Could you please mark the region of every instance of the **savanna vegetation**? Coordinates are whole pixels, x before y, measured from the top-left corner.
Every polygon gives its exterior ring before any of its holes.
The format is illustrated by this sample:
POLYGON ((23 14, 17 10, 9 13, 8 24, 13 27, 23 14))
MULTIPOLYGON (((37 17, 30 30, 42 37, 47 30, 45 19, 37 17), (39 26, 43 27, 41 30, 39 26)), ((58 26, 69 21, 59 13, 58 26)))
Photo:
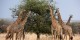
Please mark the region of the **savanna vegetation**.
MULTIPOLYGON (((40 38, 40 34, 51 34, 51 21, 49 11, 49 6, 48 2, 47 2, 44 0, 23 0, 22 3, 17 7, 19 8, 13 8, 11 9, 12 13, 12 17, 14 18, 19 15, 20 11, 23 9, 25 9, 27 11, 31 11, 31 15, 29 17, 26 24, 25 25, 25 29, 24 27, 25 32, 37 33, 35 34, 37 34, 37 38, 40 38)), ((70 25, 72 26, 73 32, 74 33, 80 33, 80 22, 71 22, 70 25)), ((9 25, 8 22, 9 21, 0 20, 0 25, 1 27, 4 23, 4 25, 9 25)), ((0 29, 0 32, 4 31, 0 29)))

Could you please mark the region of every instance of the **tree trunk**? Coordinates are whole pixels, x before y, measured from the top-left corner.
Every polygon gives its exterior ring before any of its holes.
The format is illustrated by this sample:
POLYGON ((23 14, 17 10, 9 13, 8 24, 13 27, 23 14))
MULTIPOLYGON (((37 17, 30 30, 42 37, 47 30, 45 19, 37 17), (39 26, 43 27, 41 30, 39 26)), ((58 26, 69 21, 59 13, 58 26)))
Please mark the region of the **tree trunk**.
POLYGON ((37 34, 37 40, 40 40, 40 34, 39 33, 35 33, 37 34))

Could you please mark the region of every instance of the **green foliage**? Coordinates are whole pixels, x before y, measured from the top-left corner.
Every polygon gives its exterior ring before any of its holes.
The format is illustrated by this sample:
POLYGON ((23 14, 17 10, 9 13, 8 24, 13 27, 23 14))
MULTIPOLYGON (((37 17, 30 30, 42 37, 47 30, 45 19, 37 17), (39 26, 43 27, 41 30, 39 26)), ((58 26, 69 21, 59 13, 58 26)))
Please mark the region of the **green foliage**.
POLYGON ((19 7, 20 10, 22 8, 27 10, 28 12, 28 10, 33 12, 36 13, 41 14, 39 15, 46 13, 47 13, 47 11, 49 7, 48 8, 48 3, 42 0, 38 1, 40 0, 24 0, 24 4, 23 4, 20 6, 19 7))
POLYGON ((42 0, 23 0, 24 3, 20 4, 18 7, 18 9, 13 9, 15 8, 11 9, 13 13, 14 16, 18 16, 21 10, 24 9, 27 11, 31 11, 32 12, 28 19, 26 24, 25 27, 25 31, 29 32, 33 32, 37 34, 40 33, 44 33, 42 34, 46 33, 50 34, 51 33, 51 29, 50 28, 51 24, 49 12, 49 7, 47 2, 42 0))
POLYGON ((50 28, 51 22, 49 18, 47 19, 49 20, 46 20, 47 18, 43 16, 39 15, 35 15, 34 17, 32 14, 31 18, 30 16, 27 22, 27 24, 25 28, 28 29, 25 31, 30 32, 41 33, 45 34, 43 33, 47 33, 50 34, 51 33, 50 28))

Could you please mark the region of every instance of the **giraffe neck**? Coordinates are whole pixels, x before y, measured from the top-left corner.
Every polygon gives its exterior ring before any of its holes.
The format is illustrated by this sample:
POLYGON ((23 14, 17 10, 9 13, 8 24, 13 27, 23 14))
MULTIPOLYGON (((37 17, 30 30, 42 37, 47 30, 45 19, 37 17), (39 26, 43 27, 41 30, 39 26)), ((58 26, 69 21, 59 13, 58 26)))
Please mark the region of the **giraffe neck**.
POLYGON ((30 14, 29 12, 27 16, 26 15, 23 21, 20 23, 24 26, 27 21, 28 18, 30 14))
POLYGON ((53 27, 56 28, 57 22, 53 14, 54 13, 51 7, 50 8, 50 13, 52 24, 53 27))
POLYGON ((59 10, 57 10, 58 16, 58 21, 60 24, 62 26, 64 22, 62 20, 59 10))
POLYGON ((66 24, 67 25, 69 25, 71 20, 71 16, 70 16, 66 24))
POLYGON ((27 21, 28 17, 26 17, 22 22, 21 24, 24 26, 27 21))
POLYGON ((21 11, 17 19, 14 23, 16 25, 18 25, 21 21, 22 17, 21 19, 21 16, 23 12, 24 11, 21 11))

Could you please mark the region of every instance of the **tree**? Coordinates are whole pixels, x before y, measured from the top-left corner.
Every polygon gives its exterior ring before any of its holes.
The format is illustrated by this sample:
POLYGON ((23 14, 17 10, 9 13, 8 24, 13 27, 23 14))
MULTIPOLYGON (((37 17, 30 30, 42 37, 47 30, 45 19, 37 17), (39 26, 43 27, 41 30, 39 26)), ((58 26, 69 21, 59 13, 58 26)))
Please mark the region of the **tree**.
POLYGON ((46 34, 44 33, 49 34, 51 34, 51 27, 50 29, 51 24, 49 12, 49 6, 47 2, 42 0, 24 0, 23 2, 25 3, 23 3, 17 7, 19 8, 14 11, 12 10, 15 14, 12 15, 18 16, 20 11, 23 9, 25 9, 27 11, 31 11, 31 15, 29 17, 27 22, 25 26, 25 31, 29 32, 33 32, 37 34, 37 35, 38 40, 40 38, 40 34, 46 34))

